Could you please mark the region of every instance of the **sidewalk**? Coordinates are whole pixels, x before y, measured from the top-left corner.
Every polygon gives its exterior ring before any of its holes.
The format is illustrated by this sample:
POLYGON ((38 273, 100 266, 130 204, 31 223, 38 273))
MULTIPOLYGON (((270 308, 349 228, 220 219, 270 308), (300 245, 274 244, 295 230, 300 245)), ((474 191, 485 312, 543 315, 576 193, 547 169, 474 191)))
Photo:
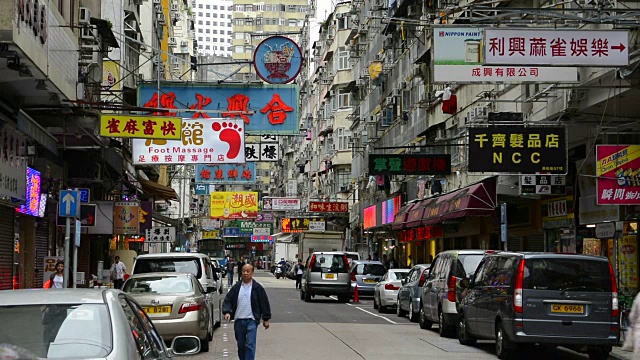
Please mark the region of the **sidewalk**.
POLYGON ((611 353, 610 354, 610 358, 612 358, 618 360, 632 360, 633 356, 633 353, 631 352, 621 350, 621 347, 614 347, 611 353))

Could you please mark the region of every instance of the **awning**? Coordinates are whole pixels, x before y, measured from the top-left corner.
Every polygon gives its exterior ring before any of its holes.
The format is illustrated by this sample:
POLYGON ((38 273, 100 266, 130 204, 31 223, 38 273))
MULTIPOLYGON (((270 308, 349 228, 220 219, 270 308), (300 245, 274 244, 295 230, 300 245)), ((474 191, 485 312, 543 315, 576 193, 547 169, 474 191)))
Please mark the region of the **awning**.
POLYGON ((168 200, 178 200, 178 196, 176 192, 173 188, 167 186, 161 185, 155 182, 149 180, 145 180, 139 177, 138 180, 142 186, 143 191, 154 196, 168 200))
POLYGON ((443 220, 448 220, 460 218, 467 216, 494 216, 497 205, 496 186, 495 180, 478 183, 437 198, 437 202, 429 205, 425 210, 423 224, 428 225, 440 224, 443 220))
POLYGON ((418 202, 409 212, 409 214, 406 220, 406 227, 408 228, 415 227, 421 225, 422 221, 424 217, 424 212, 428 206, 437 202, 437 198, 428 199, 418 202))
POLYGON ((418 203, 413 203, 404 206, 395 214, 394 221, 392 225, 392 229, 394 230, 398 230, 403 228, 407 218, 409 211, 418 203))

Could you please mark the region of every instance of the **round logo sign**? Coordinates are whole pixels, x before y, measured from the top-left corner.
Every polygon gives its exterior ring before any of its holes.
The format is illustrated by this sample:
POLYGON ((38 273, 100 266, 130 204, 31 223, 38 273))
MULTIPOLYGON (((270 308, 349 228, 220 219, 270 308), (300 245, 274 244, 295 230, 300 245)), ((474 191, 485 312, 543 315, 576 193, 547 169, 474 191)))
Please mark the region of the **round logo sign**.
POLYGON ((292 40, 286 37, 280 36, 272 36, 262 41, 255 50, 253 61, 256 72, 261 79, 270 84, 285 84, 294 80, 302 69, 302 54, 298 45, 292 40))

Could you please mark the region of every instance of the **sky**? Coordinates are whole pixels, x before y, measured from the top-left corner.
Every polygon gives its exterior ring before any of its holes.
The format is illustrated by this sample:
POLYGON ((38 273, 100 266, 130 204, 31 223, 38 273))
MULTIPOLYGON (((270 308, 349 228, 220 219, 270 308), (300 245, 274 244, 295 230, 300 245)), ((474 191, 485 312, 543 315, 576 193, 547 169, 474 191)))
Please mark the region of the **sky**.
MULTIPOLYGON (((311 56, 313 56, 313 53, 311 49, 315 41, 319 40, 319 23, 325 20, 334 8, 336 0, 313 0, 316 4, 316 16, 310 20, 310 38, 309 47, 311 52, 311 56)), ((313 62, 310 62, 312 68, 310 72, 310 76, 315 70, 315 67, 313 62)))

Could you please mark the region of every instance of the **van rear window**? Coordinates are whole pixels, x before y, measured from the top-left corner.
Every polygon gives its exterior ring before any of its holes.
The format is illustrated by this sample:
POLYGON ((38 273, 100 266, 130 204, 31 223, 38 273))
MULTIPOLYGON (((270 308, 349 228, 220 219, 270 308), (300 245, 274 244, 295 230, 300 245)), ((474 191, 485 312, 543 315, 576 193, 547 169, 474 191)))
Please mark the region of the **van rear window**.
POLYGON ((345 261, 345 256, 341 255, 331 254, 316 254, 315 257, 315 261, 312 268, 309 270, 312 272, 322 272, 347 273, 347 265, 345 261))
POLYGON ((133 274, 164 272, 169 272, 190 273, 196 276, 196 278, 200 279, 202 275, 202 270, 200 264, 200 260, 197 258, 144 258, 136 260, 133 274))
POLYGON ((568 291, 597 292, 609 292, 612 290, 609 271, 609 263, 602 261, 596 261, 584 259, 567 259, 550 258, 546 259, 529 259, 525 260, 524 289, 568 291))

